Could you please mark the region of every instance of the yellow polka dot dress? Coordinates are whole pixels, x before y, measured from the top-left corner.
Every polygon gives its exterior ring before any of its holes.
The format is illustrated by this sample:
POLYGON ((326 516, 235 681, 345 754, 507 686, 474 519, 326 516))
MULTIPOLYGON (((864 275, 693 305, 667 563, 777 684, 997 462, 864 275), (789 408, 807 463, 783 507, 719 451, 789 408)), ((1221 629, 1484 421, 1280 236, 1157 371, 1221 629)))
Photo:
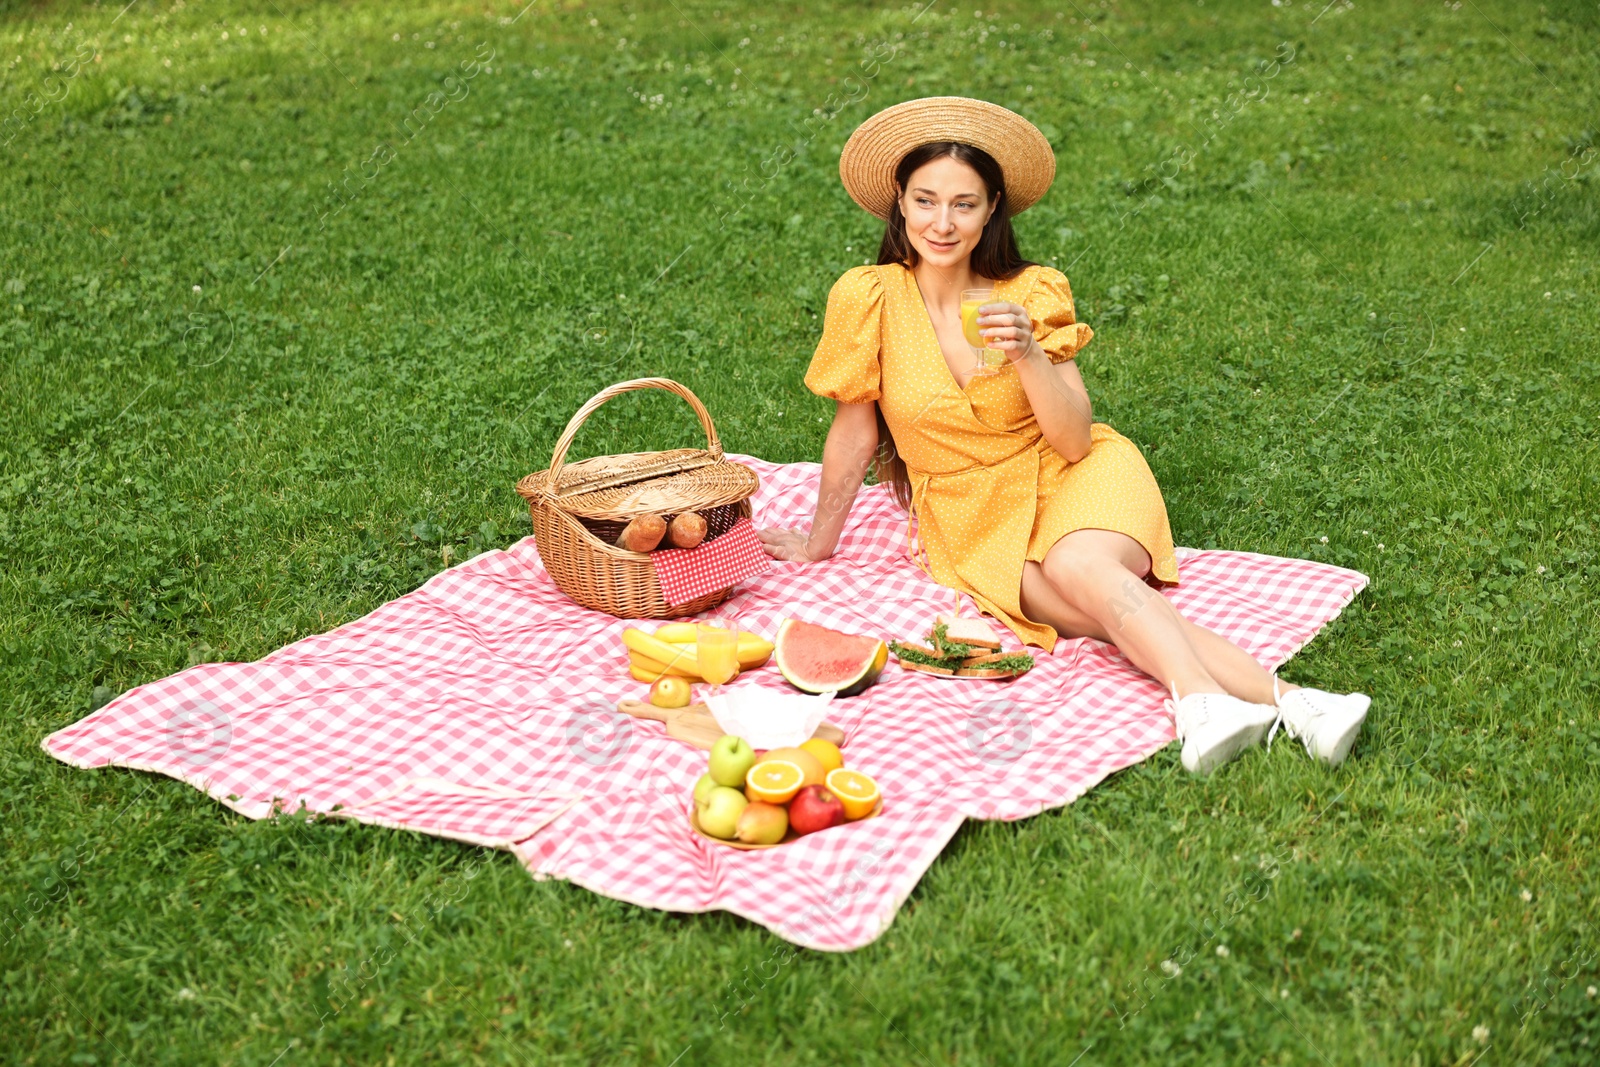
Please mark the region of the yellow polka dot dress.
MULTIPOLYGON (((981 609, 1005 623, 1023 642, 1050 650, 1058 637, 1052 628, 1024 618, 1019 602, 1024 561, 1039 561, 1062 536, 1079 529, 1107 529, 1130 535, 1150 553, 1154 583, 1178 584, 1178 571, 1168 519, 1159 487, 1138 447, 1103 423, 1092 424, 1090 453, 1077 463, 1068 463, 1044 440, 1015 368, 972 379, 964 392, 949 371, 913 274, 900 264, 851 269, 830 292, 823 334, 804 381, 815 394, 846 403, 877 402, 909 471, 919 553, 935 581, 971 596, 981 609)), ((996 286, 996 300, 1021 304, 1033 320, 1036 339, 1053 363, 1071 359, 1092 338, 1092 329, 1076 321, 1068 280, 1059 271, 1035 265, 996 286)))

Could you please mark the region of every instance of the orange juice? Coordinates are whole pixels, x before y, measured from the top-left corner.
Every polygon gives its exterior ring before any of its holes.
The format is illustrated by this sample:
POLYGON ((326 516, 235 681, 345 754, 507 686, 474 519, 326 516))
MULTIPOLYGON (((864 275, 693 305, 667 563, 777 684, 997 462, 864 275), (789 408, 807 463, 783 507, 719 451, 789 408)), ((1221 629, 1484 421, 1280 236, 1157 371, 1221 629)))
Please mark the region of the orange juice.
POLYGON ((982 302, 977 300, 963 301, 960 306, 960 311, 964 336, 969 345, 976 347, 984 347, 985 339, 980 335, 977 321, 982 302))
POLYGON ((987 340, 980 334, 978 322, 980 310, 984 305, 995 302, 994 289, 970 289, 961 291, 960 313, 964 338, 972 349, 977 362, 973 372, 983 374, 992 373, 1004 365, 1006 357, 1003 351, 987 347, 987 340))
POLYGON ((702 624, 697 630, 696 648, 699 673, 704 680, 713 685, 721 685, 733 679, 739 672, 737 631, 702 624))

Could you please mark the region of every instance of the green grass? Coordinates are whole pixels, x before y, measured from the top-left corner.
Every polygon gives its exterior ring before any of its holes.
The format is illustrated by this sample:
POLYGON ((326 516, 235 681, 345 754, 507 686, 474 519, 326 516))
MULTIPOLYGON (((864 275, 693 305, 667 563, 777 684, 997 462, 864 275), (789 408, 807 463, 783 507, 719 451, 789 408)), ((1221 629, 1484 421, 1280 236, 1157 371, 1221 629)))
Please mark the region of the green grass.
MULTIPOLYGON (((1598 362, 1597 13, 1594 3, 1023 3, 997 8, 709 2, 480 5, 145 0, 75 7, 0 2, 0 125, 0 243, 0 705, 6 1058, 21 1063, 992 1063, 1583 1064, 1600 1043, 1600 915, 1594 891, 1600 672, 1596 667, 1598 362), (507 856, 362 825, 244 821, 177 781, 124 771, 77 772, 43 755, 38 741, 114 694, 203 660, 248 660, 362 614, 464 555, 529 532, 514 480, 542 464, 571 411, 605 383, 652 373, 681 379, 709 403, 728 447, 778 460, 817 459, 829 409, 801 386, 829 282, 875 249, 879 229, 839 189, 836 153, 857 121, 899 98, 972 94, 1024 110, 1057 145, 1061 177, 1018 227, 1025 253, 1067 268, 1097 339, 1081 361, 1101 417, 1146 447, 1181 543, 1307 556, 1367 571, 1372 587, 1290 669, 1295 679, 1377 695, 1362 744, 1342 771, 1319 770, 1290 741, 1196 781, 1166 751, 1060 812, 961 831, 878 943, 848 956, 813 955, 729 915, 667 916, 529 877, 507 856), (745 969, 778 972, 719 1027, 745 969)), ((692 441, 693 419, 663 396, 608 406, 579 439, 587 454, 692 441)))

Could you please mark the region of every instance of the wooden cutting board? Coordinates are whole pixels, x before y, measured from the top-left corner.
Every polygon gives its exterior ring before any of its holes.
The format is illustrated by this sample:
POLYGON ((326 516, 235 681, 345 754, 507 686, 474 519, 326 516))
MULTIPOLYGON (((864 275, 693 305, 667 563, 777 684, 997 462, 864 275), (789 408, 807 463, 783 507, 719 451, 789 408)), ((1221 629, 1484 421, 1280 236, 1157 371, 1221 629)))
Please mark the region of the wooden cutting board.
MULTIPOLYGON (((666 723, 668 735, 708 752, 724 733, 704 703, 695 703, 682 708, 661 708, 643 701, 625 699, 618 702, 618 710, 624 714, 666 723)), ((842 746, 846 736, 841 729, 828 722, 822 722, 812 736, 842 746)))

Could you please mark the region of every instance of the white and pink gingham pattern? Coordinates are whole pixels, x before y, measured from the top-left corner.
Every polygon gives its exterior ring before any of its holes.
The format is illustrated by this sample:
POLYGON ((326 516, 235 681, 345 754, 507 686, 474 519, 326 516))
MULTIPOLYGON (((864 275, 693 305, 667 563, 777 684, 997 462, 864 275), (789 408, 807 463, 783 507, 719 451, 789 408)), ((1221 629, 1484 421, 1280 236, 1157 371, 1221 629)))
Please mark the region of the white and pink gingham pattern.
POLYGON ((725 533, 692 549, 665 549, 651 552, 651 560, 667 606, 684 605, 702 596, 724 589, 769 570, 772 560, 766 553, 751 521, 742 517, 725 533))
MULTIPOLYGON (((79 767, 119 766, 156 771, 184 780, 248 817, 300 808, 512 850, 537 878, 563 878, 619 900, 673 911, 734 911, 802 946, 825 950, 857 949, 878 937, 964 818, 1018 819, 1069 803, 1116 770, 1137 763, 1173 739, 1160 688, 1104 643, 1065 640, 1032 671, 1012 683, 943 679, 889 667, 876 687, 834 703, 829 718, 846 731, 846 762, 876 777, 885 797, 882 814, 767 851, 740 852, 699 839, 687 827, 690 791, 706 755, 666 736, 661 725, 618 715, 614 703, 643 689, 627 675, 620 621, 574 605, 549 581, 530 538, 440 573, 419 589, 337 629, 299 641, 251 664, 205 664, 134 689, 42 742, 48 753, 79 767)), ((904 554, 905 522, 884 487, 863 490, 837 555, 820 564, 781 564, 739 588, 719 612, 769 636, 788 615, 849 632, 917 639, 955 597, 923 576, 904 554)), ((1271 666, 1286 661, 1361 590, 1364 575, 1314 562, 1232 552, 1180 552, 1183 585, 1167 593, 1186 615, 1229 636, 1271 666)), ((803 526, 811 519, 820 468, 815 464, 776 465, 742 457, 762 478, 755 511, 761 525, 803 526)), ((786 687, 771 664, 735 684, 786 687)))

